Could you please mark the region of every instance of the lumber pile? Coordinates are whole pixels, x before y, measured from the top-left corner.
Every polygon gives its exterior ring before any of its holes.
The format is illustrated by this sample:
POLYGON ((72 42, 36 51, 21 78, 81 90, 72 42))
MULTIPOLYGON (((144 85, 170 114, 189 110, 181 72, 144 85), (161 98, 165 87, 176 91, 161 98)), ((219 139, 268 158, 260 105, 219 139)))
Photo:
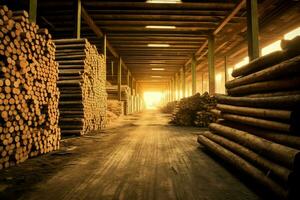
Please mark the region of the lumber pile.
POLYGON ((245 66, 241 68, 234 70, 232 75, 237 78, 226 83, 226 86, 229 96, 217 96, 218 102, 216 109, 219 111, 220 118, 217 123, 211 123, 209 126, 210 132, 206 132, 198 136, 198 142, 228 162, 232 164, 241 171, 247 174, 262 186, 278 196, 281 199, 300 199, 300 194, 299 190, 300 182, 300 137, 299 133, 300 127, 300 95, 299 91, 300 85, 300 36, 290 41, 281 41, 283 51, 279 51, 259 58, 254 60, 245 66))
POLYGON ((20 163, 31 157, 46 153, 55 150, 59 148, 60 134, 60 130, 58 127, 58 106, 59 92, 56 84, 58 72, 58 65, 55 61, 55 46, 47 29, 40 29, 38 25, 29 22, 27 11, 11 11, 5 6, 0 6, 0 105, 1 114, 0 119, 0 169, 15 165, 20 163))
MULTIPOLYGON (((126 85, 121 85, 121 101, 123 102, 124 108, 124 114, 126 115, 130 114, 131 100, 131 92, 130 88, 126 85)), ((119 100, 118 91, 118 86, 116 85, 109 85, 108 83, 106 90, 108 95, 108 99, 111 100, 119 100)))
POLYGON ((60 113, 59 125, 61 129, 62 134, 82 135, 94 130, 98 130, 104 127, 106 123, 106 108, 107 104, 106 81, 106 67, 104 57, 103 55, 98 53, 97 48, 89 43, 86 39, 61 39, 57 40, 54 40, 56 47, 56 59, 59 64, 59 79, 58 84, 61 94, 59 105, 60 113))
POLYGON ((210 120, 214 120, 212 116, 209 111, 214 108, 215 108, 216 105, 216 101, 215 97, 211 97, 206 91, 205 93, 201 95, 198 93, 190 97, 184 98, 183 98, 177 103, 173 114, 170 122, 171 124, 187 126, 204 126, 212 122, 214 122, 210 120))
POLYGON ((161 112, 164 113, 168 114, 172 114, 174 111, 178 102, 179 101, 171 101, 173 102, 168 102, 166 105, 161 108, 161 112))
POLYGON ((124 102, 122 101, 117 100, 113 100, 109 99, 108 101, 107 99, 107 110, 112 112, 113 113, 117 116, 119 117, 120 116, 124 115, 124 102))

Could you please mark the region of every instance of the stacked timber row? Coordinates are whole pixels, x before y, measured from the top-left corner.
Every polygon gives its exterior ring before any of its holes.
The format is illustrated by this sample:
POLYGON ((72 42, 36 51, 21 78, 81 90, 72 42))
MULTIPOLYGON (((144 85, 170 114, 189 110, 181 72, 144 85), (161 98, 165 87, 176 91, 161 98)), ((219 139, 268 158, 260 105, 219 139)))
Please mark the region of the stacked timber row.
POLYGON ((51 40, 51 36, 46 29, 40 29, 38 25, 29 22, 27 11, 17 11, 13 12, 5 6, 0 6, 0 108, 1 112, 0 121, 0 169, 15 165, 24 161, 28 158, 49 152, 59 148, 60 134, 60 130, 58 127, 58 106, 59 92, 57 87, 58 65, 55 61, 55 45, 51 40))
POLYGON ((300 62, 300 36, 291 41, 282 41, 282 50, 259 58, 254 60, 245 66, 233 71, 232 75, 237 78, 226 83, 227 92, 231 96, 217 96, 218 101, 217 108, 220 113, 220 118, 217 123, 212 123, 209 125, 210 131, 203 134, 198 137, 198 141, 216 154, 229 162, 264 186, 282 199, 300 199, 299 191, 300 181, 300 131, 300 62))
MULTIPOLYGON (((130 88, 126 85, 121 85, 121 101, 123 102, 124 108, 124 114, 126 115, 130 114, 131 98, 131 92, 130 88)), ((115 85, 107 85, 106 91, 107 91, 109 101, 110 100, 119 100, 118 91, 118 87, 115 85)))
POLYGON ((210 110, 215 108, 216 104, 216 100, 215 97, 211 96, 206 92, 205 93, 201 95, 198 93, 192 96, 185 98, 183 98, 179 101, 177 103, 174 110, 170 123, 173 124, 186 126, 190 126, 207 127, 209 123, 214 122, 216 119, 212 113, 211 114, 210 110))
POLYGON ((62 134, 82 135, 88 132, 100 129, 104 127, 106 122, 106 108, 107 104, 106 81, 106 70, 104 56, 99 54, 95 46, 90 44, 86 39, 60 39, 58 40, 54 40, 56 47, 56 59, 59 64, 59 79, 58 84, 61 94, 59 103, 60 115, 59 124, 61 128, 62 134))

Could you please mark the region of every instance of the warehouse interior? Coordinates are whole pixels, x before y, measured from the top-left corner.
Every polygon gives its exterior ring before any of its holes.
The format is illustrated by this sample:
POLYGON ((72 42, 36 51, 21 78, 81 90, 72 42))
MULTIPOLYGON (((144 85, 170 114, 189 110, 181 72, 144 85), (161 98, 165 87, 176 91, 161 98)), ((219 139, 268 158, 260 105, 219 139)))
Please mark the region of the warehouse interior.
POLYGON ((132 1, 110 0, 50 0, 0 0, 0 123, 0 199, 139 199, 252 200, 273 199, 300 200, 300 69, 300 0, 140 0, 132 1))

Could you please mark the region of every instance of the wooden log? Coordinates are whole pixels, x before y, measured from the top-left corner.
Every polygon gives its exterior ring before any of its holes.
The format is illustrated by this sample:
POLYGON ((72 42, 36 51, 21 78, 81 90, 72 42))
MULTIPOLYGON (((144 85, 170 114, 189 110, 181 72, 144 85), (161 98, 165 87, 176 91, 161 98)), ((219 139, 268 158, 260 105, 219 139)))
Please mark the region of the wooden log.
POLYGON ((232 114, 223 114, 222 112, 222 118, 227 120, 252 126, 259 127, 271 130, 279 131, 296 134, 298 128, 291 125, 290 124, 281 122, 273 121, 262 119, 251 117, 238 115, 232 114))
POLYGON ((291 121, 291 119, 292 111, 286 110, 269 109, 261 108, 245 107, 228 105, 224 104, 217 104, 217 108, 224 113, 238 114, 241 115, 257 117, 261 118, 274 119, 286 121, 291 121))
POLYGON ((279 185, 267 177, 262 171, 258 169, 248 162, 235 154, 214 142, 204 136, 199 135, 201 136, 198 136, 198 142, 220 157, 224 160, 228 162, 236 168, 241 171, 247 174, 257 181, 262 185, 266 187, 271 191, 281 198, 286 199, 288 195, 288 193, 279 185))
POLYGON ((244 76, 240 78, 237 78, 227 82, 226 83, 225 85, 227 89, 229 89, 242 86, 243 85, 260 82, 261 81, 267 81, 276 79, 290 75, 299 74, 300 70, 299 66, 300 64, 300 56, 297 56, 289 60, 284 61, 278 64, 271 67, 269 67, 260 71, 244 76))
POLYGON ((239 96, 247 94, 259 93, 276 91, 289 90, 298 89, 300 86, 300 77, 290 77, 292 78, 287 78, 283 79, 268 81, 253 83, 245 85, 235 87, 227 90, 228 94, 231 95, 235 96, 239 96))
POLYGON ((294 39, 290 40, 281 40, 281 48, 284 50, 295 51, 299 51, 300 41, 300 36, 296 36, 294 39))
POLYGON ((224 95, 220 95, 216 96, 216 98, 219 103, 232 105, 241 106, 255 107, 262 108, 266 108, 285 109, 294 109, 298 107, 300 103, 300 95, 277 96, 273 97, 232 97, 224 95))
POLYGON ((77 39, 79 38, 70 38, 66 39, 56 39, 52 41, 57 45, 73 44, 85 44, 87 43, 87 39, 83 38, 77 39))
POLYGON ((211 123, 209 126, 210 130, 217 134, 239 143, 244 145, 257 152, 264 155, 270 159, 274 161, 282 164, 290 169, 299 169, 300 154, 299 150, 278 144, 253 135, 245 131, 242 131, 215 123, 211 123))
POLYGON ((283 132, 273 131, 255 127, 253 126, 246 125, 228 121, 224 120, 219 120, 218 123, 225 126, 244 131, 248 132, 252 134, 277 143, 290 147, 298 149, 300 149, 300 138, 299 136, 289 135, 283 132))
POLYGON ((207 131, 208 132, 204 132, 200 135, 202 135, 214 142, 222 146, 253 164, 265 171, 268 172, 268 176, 271 177, 275 175, 275 177, 279 178, 286 186, 290 184, 290 178, 289 178, 292 172, 288 169, 273 162, 266 159, 260 155, 249 149, 241 145, 231 141, 225 138, 212 133, 207 131))
POLYGON ((268 93, 252 94, 248 95, 244 95, 244 97, 269 97, 284 96, 299 95, 300 95, 300 91, 298 90, 293 90, 291 91, 283 91, 268 93))
POLYGON ((275 51, 275 52, 268 54, 264 56, 259 57, 255 59, 249 63, 239 68, 233 70, 232 75, 234 77, 242 76, 246 76, 253 73, 257 72, 264 69, 282 62, 299 55, 297 52, 279 51, 275 51))
POLYGON ((76 130, 61 130, 62 135, 74 135, 79 136, 83 135, 82 131, 80 130, 74 129, 76 130))

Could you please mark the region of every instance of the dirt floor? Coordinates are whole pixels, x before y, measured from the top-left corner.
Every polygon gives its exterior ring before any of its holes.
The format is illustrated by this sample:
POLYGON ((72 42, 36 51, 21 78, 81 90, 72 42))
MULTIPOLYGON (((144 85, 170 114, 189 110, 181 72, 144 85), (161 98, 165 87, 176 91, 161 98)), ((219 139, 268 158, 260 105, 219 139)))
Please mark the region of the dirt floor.
POLYGON ((63 139, 61 150, 28 160, 20 165, 12 168, 0 171, 0 200, 12 199, 57 200, 71 200, 76 199, 97 200, 108 199, 116 200, 120 199, 129 200, 141 199, 146 200, 170 200, 174 199, 187 200, 255 200, 262 199, 257 193, 252 190, 256 187, 242 184, 246 181, 238 179, 234 170, 208 152, 196 142, 196 137, 201 129, 190 127, 179 127, 168 125, 168 116, 155 111, 149 111, 138 114, 124 117, 105 130, 95 134, 81 137, 67 138, 63 139))

